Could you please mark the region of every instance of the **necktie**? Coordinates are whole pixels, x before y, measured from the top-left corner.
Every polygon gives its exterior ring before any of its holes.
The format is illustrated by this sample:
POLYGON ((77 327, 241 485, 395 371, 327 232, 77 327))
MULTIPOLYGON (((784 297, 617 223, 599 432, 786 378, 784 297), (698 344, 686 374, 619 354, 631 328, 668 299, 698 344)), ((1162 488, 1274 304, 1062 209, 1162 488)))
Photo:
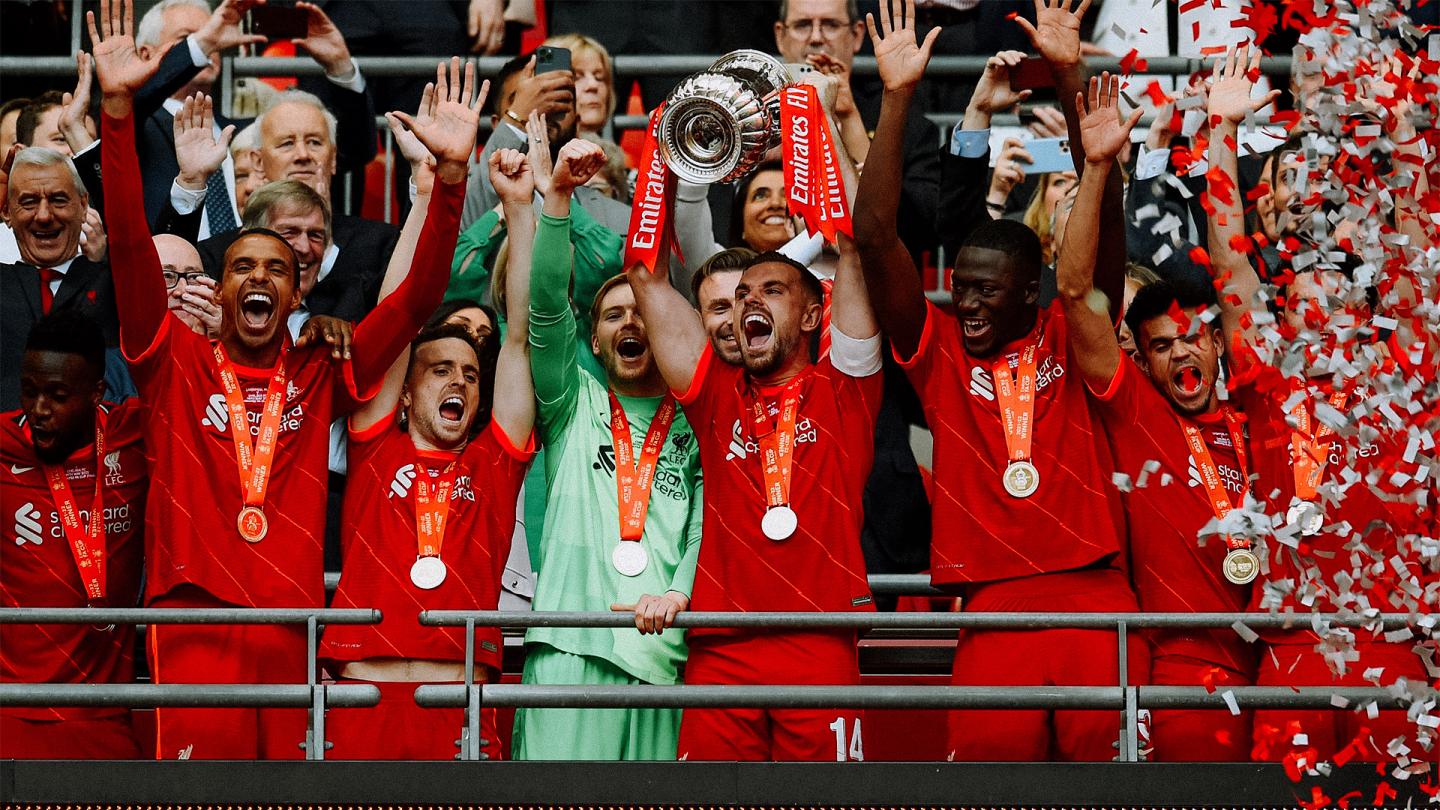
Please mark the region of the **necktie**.
POLYGON ((63 275, 52 268, 44 267, 38 269, 40 280, 40 290, 42 313, 49 314, 52 308, 54 295, 51 288, 53 282, 63 279, 63 275))
POLYGON ((217 235, 234 229, 237 225, 223 171, 217 171, 211 174, 207 181, 205 205, 210 235, 217 235))

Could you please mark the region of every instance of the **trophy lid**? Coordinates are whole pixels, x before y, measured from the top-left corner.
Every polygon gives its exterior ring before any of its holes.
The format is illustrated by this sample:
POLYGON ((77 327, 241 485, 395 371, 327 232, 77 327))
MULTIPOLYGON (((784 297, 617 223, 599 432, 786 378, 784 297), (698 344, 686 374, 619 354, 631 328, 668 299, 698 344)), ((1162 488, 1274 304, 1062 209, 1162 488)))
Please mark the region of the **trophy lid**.
POLYGON ((709 72, 740 74, 760 82, 764 89, 758 94, 764 97, 778 91, 791 81, 789 73, 782 62, 766 53, 751 49, 740 49, 723 55, 710 66, 709 72))

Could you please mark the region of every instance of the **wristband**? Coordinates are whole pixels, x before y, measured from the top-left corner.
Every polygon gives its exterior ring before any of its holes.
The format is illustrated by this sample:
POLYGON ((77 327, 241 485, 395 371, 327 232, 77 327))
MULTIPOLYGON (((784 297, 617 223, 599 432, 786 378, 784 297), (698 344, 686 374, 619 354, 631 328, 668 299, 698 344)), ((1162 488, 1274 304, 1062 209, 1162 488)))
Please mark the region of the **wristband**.
POLYGON ((523 128, 526 126, 526 121, 514 113, 512 109, 507 109, 505 112, 506 117, 510 119, 517 125, 523 128))

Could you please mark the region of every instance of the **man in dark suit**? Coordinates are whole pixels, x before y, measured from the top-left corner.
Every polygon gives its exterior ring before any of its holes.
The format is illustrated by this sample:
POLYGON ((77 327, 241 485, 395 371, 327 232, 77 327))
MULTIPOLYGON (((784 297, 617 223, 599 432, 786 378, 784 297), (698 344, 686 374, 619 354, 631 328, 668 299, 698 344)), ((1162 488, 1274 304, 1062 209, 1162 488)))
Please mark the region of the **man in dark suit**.
POLYGON ((79 255, 81 229, 89 199, 71 160, 61 153, 45 148, 29 148, 19 151, 10 170, 5 209, 15 235, 22 261, 0 265, 0 411, 19 407, 20 367, 29 330, 44 314, 73 308, 100 324, 110 347, 118 345, 118 330, 113 287, 108 267, 79 255))
MULTIPOLYGON (((241 34, 239 25, 245 11, 254 3, 249 0, 223 0, 212 14, 204 0, 163 0, 143 16, 135 31, 139 53, 147 59, 166 48, 159 70, 136 97, 137 138, 144 179, 147 218, 153 226, 172 191, 171 183, 179 170, 174 154, 174 116, 184 98, 195 93, 208 93, 218 73, 220 52, 230 47, 264 41, 263 37, 241 34)), ((376 153, 373 103, 342 35, 320 8, 307 6, 308 36, 293 41, 325 69, 327 81, 305 79, 300 85, 320 97, 335 114, 338 167, 342 172, 363 168, 376 153)), ((201 235, 228 230, 235 222, 233 167, 227 167, 213 176, 202 216, 201 235)), ((229 119, 216 115, 217 132, 232 123, 242 129, 250 119, 229 119)))

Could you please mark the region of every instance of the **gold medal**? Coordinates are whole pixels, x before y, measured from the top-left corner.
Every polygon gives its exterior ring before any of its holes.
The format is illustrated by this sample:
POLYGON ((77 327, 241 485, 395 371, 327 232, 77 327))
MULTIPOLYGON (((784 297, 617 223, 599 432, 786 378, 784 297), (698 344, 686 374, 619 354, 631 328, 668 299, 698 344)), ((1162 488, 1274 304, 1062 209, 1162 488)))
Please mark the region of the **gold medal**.
POLYGON ((1024 460, 1017 460, 1009 463, 1002 476, 1002 483, 1007 493, 1011 496, 1017 498, 1026 498, 1037 492, 1039 481, 1038 471, 1031 462, 1024 460))
POLYGON ((1248 548, 1232 548, 1225 556, 1222 566, 1223 572, 1227 580, 1235 584, 1248 584, 1256 578, 1259 572, 1259 561, 1256 555, 1248 548))
POLYGON ((247 506, 241 510, 237 517, 237 528, 242 539, 250 543, 257 543, 263 540, 268 532, 268 521, 262 510, 255 506, 247 506))

